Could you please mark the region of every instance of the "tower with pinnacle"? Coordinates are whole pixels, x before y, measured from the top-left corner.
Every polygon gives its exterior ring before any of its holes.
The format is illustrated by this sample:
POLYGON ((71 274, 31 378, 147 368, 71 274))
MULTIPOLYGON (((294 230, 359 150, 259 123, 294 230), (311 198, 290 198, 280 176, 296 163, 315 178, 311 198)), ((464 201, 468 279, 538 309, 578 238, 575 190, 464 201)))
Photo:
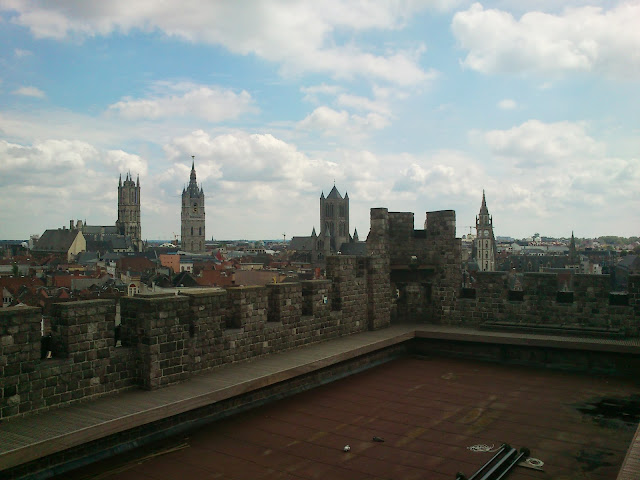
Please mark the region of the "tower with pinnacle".
POLYGON ((183 250, 194 253, 205 253, 205 198, 202 186, 198 187, 196 179, 195 161, 192 155, 192 166, 189 183, 187 187, 183 189, 182 196, 181 231, 181 246, 183 250))
POLYGON ((140 198, 140 183, 138 175, 136 182, 134 182, 130 173, 127 174, 123 182, 120 174, 118 189, 118 218, 116 224, 119 234, 129 236, 133 244, 137 251, 142 251, 143 245, 141 237, 140 198))
POLYGON ((476 260, 480 271, 496 271, 496 246, 492 222, 492 218, 489 214, 486 202, 484 189, 483 191, 482 203, 479 214, 476 218, 476 230, 477 234, 476 241, 476 260))
POLYGON ((325 198, 323 191, 320 198, 320 225, 321 235, 328 236, 332 251, 338 251, 342 244, 350 241, 349 224, 349 198, 347 192, 343 198, 334 185, 328 196, 325 198))

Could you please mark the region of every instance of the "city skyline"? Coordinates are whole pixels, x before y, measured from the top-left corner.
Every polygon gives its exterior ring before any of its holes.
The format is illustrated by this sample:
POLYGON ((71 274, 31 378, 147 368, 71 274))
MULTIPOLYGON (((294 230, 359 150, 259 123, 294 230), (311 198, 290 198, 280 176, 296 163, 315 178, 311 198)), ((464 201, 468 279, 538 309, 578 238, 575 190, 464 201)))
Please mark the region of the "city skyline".
POLYGON ((72 218, 98 225, 112 224, 117 219, 117 183, 119 174, 140 175, 142 236, 146 239, 170 239, 180 231, 180 197, 194 157, 199 181, 207 194, 206 237, 260 239, 309 234, 312 227, 319 228, 318 197, 335 186, 350 197, 350 225, 367 237, 370 207, 415 212, 416 228, 421 228, 426 210, 456 209, 458 237, 464 235, 475 221, 484 188, 497 236, 528 237, 535 231, 555 237, 636 236, 640 222, 640 173, 637 82, 640 78, 640 30, 640 2, 552 2, 547 0, 474 2, 465 1, 324 3, 242 2, 215 4, 208 2, 99 4, 65 1, 52 4, 0 0, 0 105, 0 183, 4 192, 0 201, 1 238, 23 239, 66 224, 72 218))

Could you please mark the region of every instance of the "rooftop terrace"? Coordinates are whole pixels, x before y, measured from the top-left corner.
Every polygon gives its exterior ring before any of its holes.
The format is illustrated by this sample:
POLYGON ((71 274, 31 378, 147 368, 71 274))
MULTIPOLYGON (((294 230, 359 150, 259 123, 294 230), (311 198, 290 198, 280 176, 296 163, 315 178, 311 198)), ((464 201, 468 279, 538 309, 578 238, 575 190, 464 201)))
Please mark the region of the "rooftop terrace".
MULTIPOLYGON (((290 478, 312 478, 312 472, 331 471, 331 478, 416 478, 419 472, 428 472, 429 478, 452 478, 458 469, 469 475, 488 458, 466 448, 476 444, 497 445, 503 442, 530 447, 533 456, 544 461, 546 473, 589 472, 587 478, 616 478, 628 450, 626 469, 636 468, 638 439, 631 443, 635 427, 616 421, 594 421, 594 417, 581 413, 578 408, 606 397, 627 398, 640 392, 637 382, 628 376, 608 376, 606 370, 625 364, 632 368, 640 352, 638 339, 614 340, 507 333, 424 325, 396 325, 386 329, 347 336, 247 362, 227 365, 161 390, 148 391, 134 390, 3 422, 0 428, 0 467, 9 478, 32 474, 41 468, 40 478, 91 462, 147 441, 154 441, 173 434, 182 434, 199 425, 336 380, 338 382, 216 424, 216 436, 209 438, 206 428, 191 436, 189 447, 159 460, 158 466, 148 463, 112 478, 166 478, 173 467, 242 479, 259 468, 265 478, 274 478, 286 471, 290 478), (527 361, 508 353, 503 361, 569 369, 564 372, 445 358, 451 356, 485 359, 497 352, 527 351, 527 361), (579 355, 590 357, 588 370, 602 372, 598 377, 576 373, 585 366, 579 355), (426 349, 437 354, 426 361, 408 356, 426 349), (380 446, 370 439, 375 435, 386 439, 380 446), (351 444, 352 452, 343 455, 343 444, 351 444), (594 358, 597 351, 605 360, 594 358), (543 362, 540 352, 548 352, 543 362)), ((550 478, 522 468, 514 478, 550 478)), ((621 472, 617 478, 638 478, 621 472)))

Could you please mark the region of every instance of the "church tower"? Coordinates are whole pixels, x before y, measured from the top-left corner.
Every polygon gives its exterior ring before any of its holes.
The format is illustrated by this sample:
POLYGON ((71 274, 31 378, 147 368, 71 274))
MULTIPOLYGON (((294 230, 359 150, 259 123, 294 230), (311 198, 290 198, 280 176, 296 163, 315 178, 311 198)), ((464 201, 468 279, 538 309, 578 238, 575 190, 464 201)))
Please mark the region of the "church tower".
POLYGON ((476 260, 480 271, 496 271, 495 261, 496 257, 496 247, 491 215, 490 217, 486 204, 484 189, 483 191, 482 203, 479 214, 476 218, 476 229, 477 233, 476 244, 476 260))
POLYGON ((181 245, 183 250, 193 253, 205 253, 205 207, 204 202, 205 198, 202 187, 197 185, 194 158, 192 155, 192 166, 189 185, 183 190, 182 197, 181 230, 181 245))
POLYGON ((349 232, 349 198, 346 192, 344 199, 340 194, 334 185, 328 196, 325 198, 323 192, 320 198, 320 214, 321 236, 326 235, 330 236, 330 245, 332 251, 337 252, 343 243, 347 243, 350 239, 349 232))
POLYGON ((131 174, 127 173, 124 183, 120 175, 118 187, 118 218, 116 224, 119 234, 131 237, 132 242, 137 251, 142 251, 141 227, 140 212, 140 187, 139 176, 134 184, 131 174))

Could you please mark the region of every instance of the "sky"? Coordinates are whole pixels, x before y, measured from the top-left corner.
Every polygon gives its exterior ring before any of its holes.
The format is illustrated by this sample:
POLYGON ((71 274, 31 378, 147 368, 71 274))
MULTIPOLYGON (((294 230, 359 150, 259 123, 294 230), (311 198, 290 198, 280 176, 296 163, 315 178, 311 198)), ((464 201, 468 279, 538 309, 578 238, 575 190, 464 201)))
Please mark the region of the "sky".
POLYGON ((213 2, 206 0, 110 2, 0 0, 0 239, 24 239, 78 218, 94 225, 113 225, 117 217, 117 186, 119 174, 140 175, 142 238, 171 239, 180 232, 180 199, 194 156, 198 180, 206 195, 206 238, 222 239, 287 239, 319 229, 319 196, 335 187, 350 198, 350 226, 363 240, 368 232, 370 207, 414 212, 416 228, 423 228, 426 211, 456 209, 458 237, 470 232, 485 192, 496 235, 523 238, 535 233, 558 237, 632 236, 640 233, 640 1, 498 0, 480 3, 462 0, 258 1, 213 2))

